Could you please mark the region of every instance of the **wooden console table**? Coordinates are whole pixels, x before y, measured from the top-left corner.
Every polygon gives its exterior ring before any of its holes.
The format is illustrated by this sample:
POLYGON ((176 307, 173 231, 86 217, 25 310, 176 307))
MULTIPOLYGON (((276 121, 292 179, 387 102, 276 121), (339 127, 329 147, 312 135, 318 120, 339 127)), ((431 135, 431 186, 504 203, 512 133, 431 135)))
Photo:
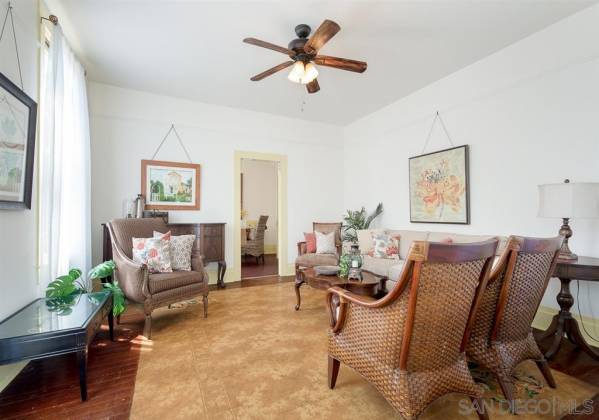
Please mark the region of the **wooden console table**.
POLYGON ((599 282, 599 258, 581 257, 574 261, 558 260, 553 276, 560 278, 561 289, 557 297, 557 301, 560 307, 559 313, 555 315, 548 329, 535 337, 540 341, 553 335, 553 341, 550 347, 545 354, 545 358, 551 358, 556 354, 560 347, 562 339, 566 336, 574 344, 578 346, 596 360, 599 360, 599 352, 591 347, 585 340, 580 330, 576 319, 574 319, 570 310, 574 303, 574 298, 571 293, 570 288, 570 282, 575 279, 580 280, 599 282))
MULTIPOLYGON (((195 232, 197 244, 203 257, 205 263, 217 262, 218 265, 217 278, 217 288, 225 288, 224 278, 227 267, 225 259, 225 223, 170 223, 166 225, 173 235, 177 235, 179 231, 186 232, 192 231, 195 232)), ((103 261, 112 260, 112 248, 109 231, 106 225, 102 223, 103 229, 103 261)))

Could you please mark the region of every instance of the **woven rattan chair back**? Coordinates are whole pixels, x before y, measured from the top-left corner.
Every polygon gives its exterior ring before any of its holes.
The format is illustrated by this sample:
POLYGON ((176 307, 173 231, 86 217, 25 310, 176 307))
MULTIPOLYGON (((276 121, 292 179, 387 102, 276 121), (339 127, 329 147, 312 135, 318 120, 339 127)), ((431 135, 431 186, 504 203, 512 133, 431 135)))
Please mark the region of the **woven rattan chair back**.
POLYGON ((269 217, 270 216, 264 215, 260 215, 258 223, 256 229, 256 233, 255 240, 258 241, 263 241, 265 233, 267 221, 269 217))

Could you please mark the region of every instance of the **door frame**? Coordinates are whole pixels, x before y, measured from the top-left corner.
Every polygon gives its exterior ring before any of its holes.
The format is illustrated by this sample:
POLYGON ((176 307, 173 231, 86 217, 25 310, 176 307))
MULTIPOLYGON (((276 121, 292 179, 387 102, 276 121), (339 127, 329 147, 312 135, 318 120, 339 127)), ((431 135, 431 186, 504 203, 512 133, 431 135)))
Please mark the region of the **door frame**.
POLYGON ((289 275, 289 265, 287 262, 287 250, 288 252, 287 235, 287 156, 283 155, 245 151, 234 151, 234 215, 233 232, 234 254, 234 272, 238 274, 237 278, 241 279, 241 239, 240 235, 241 227, 241 163, 242 159, 248 159, 278 162, 277 197, 277 242, 278 276, 289 275))

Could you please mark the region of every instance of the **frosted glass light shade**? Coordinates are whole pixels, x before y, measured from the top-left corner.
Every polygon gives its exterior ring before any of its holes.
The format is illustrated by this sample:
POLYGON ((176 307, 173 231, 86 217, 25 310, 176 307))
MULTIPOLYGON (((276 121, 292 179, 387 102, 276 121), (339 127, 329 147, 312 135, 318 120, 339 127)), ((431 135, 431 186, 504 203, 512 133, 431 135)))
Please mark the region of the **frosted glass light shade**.
POLYGON ((301 61, 297 61, 293 66, 289 74, 288 75, 288 80, 289 80, 295 83, 301 83, 305 72, 304 63, 301 61))
POLYGON ((311 82, 315 79, 316 79, 318 75, 318 71, 315 65, 311 63, 309 63, 305 65, 305 69, 304 74, 301 80, 302 85, 303 84, 307 84, 311 82))
POLYGON ((560 183, 558 184, 546 184, 538 186, 539 194, 539 209, 538 216, 546 218, 599 218, 599 183, 560 183))

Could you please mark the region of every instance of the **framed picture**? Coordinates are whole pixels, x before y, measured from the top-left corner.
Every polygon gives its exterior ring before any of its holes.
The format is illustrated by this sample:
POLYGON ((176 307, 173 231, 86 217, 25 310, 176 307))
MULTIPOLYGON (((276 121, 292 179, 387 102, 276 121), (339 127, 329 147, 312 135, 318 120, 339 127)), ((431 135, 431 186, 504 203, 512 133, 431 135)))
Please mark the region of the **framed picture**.
POLYGON ((37 104, 31 98, 4 75, 0 73, 0 209, 30 209, 31 207, 36 130, 37 104))
POLYGON ((409 158, 410 201, 410 222, 415 223, 430 223, 469 224, 470 220, 469 203, 469 162, 468 158, 469 152, 468 146, 465 145, 422 155, 409 158))
POLYGON ((200 210, 200 164, 183 163, 148 160, 142 160, 141 169, 141 190, 146 200, 146 204, 145 208, 149 210, 200 210))

